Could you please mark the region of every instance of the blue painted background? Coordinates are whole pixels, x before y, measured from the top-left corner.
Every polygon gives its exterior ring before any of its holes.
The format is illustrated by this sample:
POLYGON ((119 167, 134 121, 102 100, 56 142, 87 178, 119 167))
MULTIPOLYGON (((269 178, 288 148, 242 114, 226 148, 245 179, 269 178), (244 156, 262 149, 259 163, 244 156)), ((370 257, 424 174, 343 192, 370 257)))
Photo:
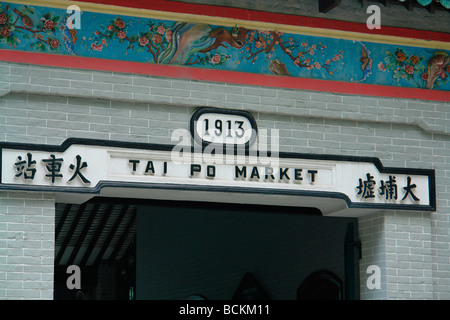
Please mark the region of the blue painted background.
POLYGON ((286 76, 415 88, 426 88, 436 90, 450 90, 450 67, 448 63, 449 51, 438 50, 426 48, 402 46, 283 33, 274 31, 254 30, 144 18, 88 12, 81 12, 80 29, 70 28, 70 22, 77 14, 68 14, 65 9, 61 9, 13 4, 2 2, 0 6, 0 49, 12 49, 33 52, 37 52, 149 63, 183 65, 192 67, 266 74, 274 74, 286 76))

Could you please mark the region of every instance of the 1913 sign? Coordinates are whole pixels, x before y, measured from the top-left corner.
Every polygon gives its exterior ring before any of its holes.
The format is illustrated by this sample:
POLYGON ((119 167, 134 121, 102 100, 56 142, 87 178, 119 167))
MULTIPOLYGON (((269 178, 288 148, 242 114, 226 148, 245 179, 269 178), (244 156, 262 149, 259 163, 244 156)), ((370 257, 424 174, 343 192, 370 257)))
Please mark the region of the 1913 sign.
POLYGON ((191 133, 195 141, 201 145, 205 146, 211 144, 220 145, 226 147, 232 146, 241 147, 249 147, 255 141, 257 133, 257 127, 256 122, 249 112, 238 110, 219 109, 206 107, 197 109, 191 117, 191 133))

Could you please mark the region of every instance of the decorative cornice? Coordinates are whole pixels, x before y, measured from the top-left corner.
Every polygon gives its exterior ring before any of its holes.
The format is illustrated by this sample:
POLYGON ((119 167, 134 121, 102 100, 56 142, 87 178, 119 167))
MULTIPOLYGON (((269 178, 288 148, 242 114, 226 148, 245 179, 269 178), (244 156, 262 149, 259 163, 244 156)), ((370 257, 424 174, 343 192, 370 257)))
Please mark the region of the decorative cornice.
MULTIPOLYGON (((298 25, 287 23, 288 20, 280 20, 275 23, 263 21, 247 20, 240 18, 234 18, 186 13, 173 12, 104 4, 100 3, 62 0, 13 0, 7 2, 19 4, 42 6, 65 9, 71 5, 78 5, 82 11, 85 11, 127 16, 197 23, 203 23, 231 27, 237 26, 260 30, 274 30, 286 33, 323 37, 347 40, 364 41, 377 43, 438 49, 450 50, 450 34, 446 37, 445 41, 432 40, 415 37, 417 30, 409 29, 409 33, 404 31, 408 29, 398 28, 388 28, 391 29, 398 29, 398 35, 381 34, 373 31, 365 32, 345 30, 341 30, 333 28, 321 28, 298 25)), ((365 24, 352 23, 356 29, 362 30, 367 29, 365 24)), ((324 24, 328 23, 326 19, 316 18, 322 20, 324 24)), ((446 36, 439 35, 440 39, 446 36)), ((157 4, 158 1, 150 1, 157 4)))
MULTIPOLYGON (((133 8, 78 1, 47 0, 33 1, 20 1, 2 2, 0 22, 0 59, 12 62, 21 62, 54 66, 146 74, 159 76, 309 90, 315 90, 341 93, 447 101, 450 90, 449 37, 441 34, 429 38, 421 34, 417 40, 412 33, 402 36, 390 29, 383 34, 357 31, 361 24, 353 24, 349 27, 335 29, 325 28, 323 23, 294 23, 297 17, 290 16, 276 24, 266 14, 263 19, 244 19, 244 14, 236 14, 236 19, 229 13, 224 17, 197 13, 161 11, 147 8, 133 8), (67 13, 68 5, 76 5, 82 10, 82 29, 70 29, 66 23, 75 12, 67 13)), ((156 4, 169 1, 157 0, 156 4)))

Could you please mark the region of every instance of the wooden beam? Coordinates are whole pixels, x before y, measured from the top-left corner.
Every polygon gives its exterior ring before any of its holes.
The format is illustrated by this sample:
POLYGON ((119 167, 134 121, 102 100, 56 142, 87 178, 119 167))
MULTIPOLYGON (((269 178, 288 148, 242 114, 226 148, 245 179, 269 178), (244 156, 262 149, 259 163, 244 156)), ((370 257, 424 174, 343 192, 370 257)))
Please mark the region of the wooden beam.
POLYGON ((116 246, 108 260, 108 263, 112 263, 114 260, 114 259, 123 245, 124 242, 127 234, 128 234, 131 227, 135 224, 136 216, 136 211, 134 211, 134 214, 132 218, 130 219, 128 224, 126 228, 122 234, 116 246))
POLYGON ((128 205, 124 205, 112 228, 111 229, 105 242, 95 260, 93 264, 94 267, 98 266, 106 250, 112 239, 116 233, 129 207, 128 205))
POLYGON ((340 4, 341 2, 341 0, 319 0, 319 12, 321 13, 325 13, 329 11, 340 4))
POLYGON ((66 204, 64 208, 64 210, 58 222, 58 225, 56 226, 55 235, 55 240, 57 239, 63 226, 68 214, 69 213, 72 206, 72 204, 66 204))
POLYGON ((59 251, 57 256, 55 259, 55 265, 58 265, 61 259, 70 240, 73 234, 86 207, 86 203, 82 203, 79 207, 75 217, 71 224, 70 228, 67 234, 66 235, 60 250, 59 251))
POLYGON ((426 7, 428 11, 432 14, 435 14, 436 6, 436 5, 435 1, 433 1, 426 7))
POLYGON ((416 0, 408 0, 405 2, 405 6, 409 11, 413 11, 415 3, 416 0))
POLYGON ((88 247, 84 254, 82 259, 79 265, 81 267, 85 266, 97 242, 109 218, 114 208, 114 205, 109 205, 109 206, 103 215, 103 216, 100 222, 97 226, 96 230, 88 247))
POLYGON ((91 226, 95 216, 100 206, 100 204, 95 204, 92 208, 92 209, 80 235, 79 236, 70 256, 67 262, 67 265, 71 265, 74 263, 76 256, 77 256, 86 236, 91 226))

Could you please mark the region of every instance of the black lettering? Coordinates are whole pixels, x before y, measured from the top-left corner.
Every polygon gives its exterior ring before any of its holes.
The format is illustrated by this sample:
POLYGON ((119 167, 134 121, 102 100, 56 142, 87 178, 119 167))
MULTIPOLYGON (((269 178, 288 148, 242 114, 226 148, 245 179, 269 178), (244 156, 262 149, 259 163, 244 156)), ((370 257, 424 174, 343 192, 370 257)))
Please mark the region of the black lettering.
POLYGON ((128 160, 130 161, 128 162, 133 164, 132 169, 133 172, 136 172, 137 164, 140 163, 140 160, 128 160))
POLYGON ((274 175, 273 174, 273 168, 269 167, 266 167, 265 170, 265 179, 269 179, 270 176, 270 179, 275 179, 274 175))
POLYGON ((315 174, 319 173, 318 172, 317 170, 308 170, 308 174, 310 174, 311 182, 315 182, 315 174))
POLYGON ((294 169, 294 179, 295 181, 299 181, 303 180, 302 175, 301 177, 302 173, 302 169, 294 169))
POLYGON ((257 167, 255 167, 257 166, 253 167, 250 177, 250 179, 254 179, 256 176, 259 180, 260 177, 259 172, 257 167))
POLYGON ((235 178, 246 178, 246 166, 243 166, 241 170, 238 166, 235 166, 235 178))
POLYGON ((166 174, 167 172, 167 162, 164 162, 163 173, 166 174))
POLYGON ((194 172, 195 174, 197 171, 197 173, 201 172, 201 165, 195 164, 191 164, 190 175, 190 176, 194 176, 194 172))
POLYGON ((287 172, 289 169, 290 168, 285 168, 283 171, 283 168, 280 168, 280 180, 283 180, 284 178, 288 180, 290 180, 290 178, 287 174, 287 172))
POLYGON ((207 167, 207 177, 214 178, 215 176, 216 170, 215 166, 210 166, 212 165, 208 166, 207 167))
POLYGON ((148 161, 147 164, 145 171, 145 174, 148 174, 150 172, 152 174, 156 173, 155 172, 154 168, 153 163, 152 161, 148 161))

